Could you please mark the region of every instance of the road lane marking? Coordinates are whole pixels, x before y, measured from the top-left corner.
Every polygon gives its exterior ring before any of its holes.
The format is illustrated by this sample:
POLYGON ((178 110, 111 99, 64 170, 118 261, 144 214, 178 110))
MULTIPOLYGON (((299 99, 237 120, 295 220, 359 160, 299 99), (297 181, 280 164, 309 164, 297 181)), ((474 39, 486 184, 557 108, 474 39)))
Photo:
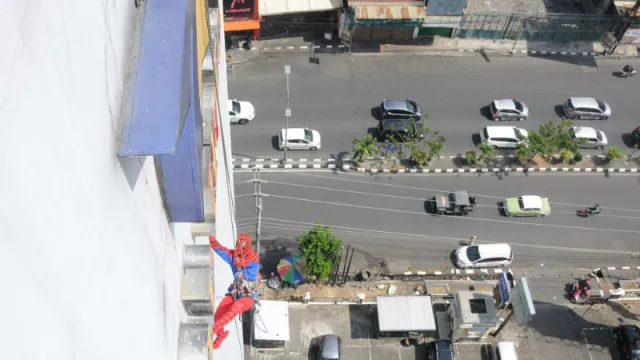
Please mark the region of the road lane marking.
MULTIPOLYGON (((343 192, 371 196, 377 196, 418 201, 424 202, 433 200, 423 198, 399 196, 386 194, 374 193, 332 188, 291 183, 268 180, 268 184, 272 184, 305 188, 309 188, 334 192, 343 192)), ((627 219, 640 220, 640 217, 624 216, 619 215, 599 214, 600 217, 607 217, 627 219)), ((492 208, 499 209, 499 207, 495 205, 479 204, 474 205, 478 207, 492 208)), ((575 215, 577 212, 557 211, 553 211, 554 214, 564 214, 575 215)))
MULTIPOLYGON (((415 239, 407 239, 405 237, 412 237, 432 239, 431 242, 448 243, 456 243, 460 241, 468 241, 468 237, 461 238, 453 237, 429 235, 409 233, 393 232, 378 230, 357 228, 337 225, 332 223, 332 229, 351 232, 355 235, 385 238, 389 239, 389 235, 402 236, 407 240, 415 241, 415 239), (367 232, 373 233, 378 235, 367 234, 367 232)), ((580 248, 572 248, 564 246, 555 246, 525 243, 517 243, 509 242, 510 245, 533 248, 544 249, 560 250, 601 254, 631 255, 634 253, 629 251, 590 249, 582 247, 580 248)), ((267 220, 267 224, 271 220, 284 223, 282 226, 290 225, 291 226, 299 226, 304 230, 308 230, 308 225, 314 226, 318 223, 296 221, 265 217, 262 220, 267 220)), ((490 243, 503 243, 501 242, 483 240, 483 242, 490 243)), ((288 230, 298 231, 300 229, 282 228, 288 230)))
MULTIPOLYGON (((296 173, 296 175, 307 176, 311 176, 317 178, 323 178, 342 181, 358 183, 362 183, 383 186, 396 188, 400 188, 434 192, 448 192, 451 190, 439 189, 434 189, 400 185, 382 183, 369 181, 349 179, 342 178, 334 176, 311 175, 302 173, 296 173)), ((592 204, 575 204, 555 202, 550 202, 550 204, 565 206, 580 207, 590 206, 592 204)), ((604 209, 624 211, 640 212, 640 209, 616 208, 615 207, 601 206, 604 209)), ((504 199, 506 196, 483 195, 485 194, 472 193, 477 197, 480 197, 498 199, 504 199)), ((353 174, 345 173, 345 175, 355 175, 353 174)), ((637 176, 634 173, 633 176, 637 176)))
MULTIPOLYGON (((529 223, 518 221, 511 221, 492 219, 464 217, 457 217, 453 216, 447 218, 454 219, 476 221, 481 221, 498 223, 520 225, 537 226, 541 227, 575 229, 579 230, 605 232, 616 232, 623 233, 640 234, 640 231, 632 230, 597 228, 581 227, 577 226, 533 223, 529 223)), ((308 202, 319 204, 333 205, 340 206, 357 208, 378 211, 383 211, 401 213, 425 216, 436 217, 435 215, 428 214, 424 212, 419 212, 406 210, 378 208, 374 207, 360 205, 339 203, 286 196, 271 194, 266 194, 270 197, 308 202)))

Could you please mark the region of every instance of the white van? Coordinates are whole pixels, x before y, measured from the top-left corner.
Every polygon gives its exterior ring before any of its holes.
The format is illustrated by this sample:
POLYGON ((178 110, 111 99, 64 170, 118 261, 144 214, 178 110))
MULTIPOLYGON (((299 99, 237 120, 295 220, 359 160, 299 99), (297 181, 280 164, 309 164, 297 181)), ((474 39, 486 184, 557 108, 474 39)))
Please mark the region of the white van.
POLYGON ((488 358, 492 360, 518 360, 517 356, 515 342, 506 341, 504 342, 499 342, 496 344, 492 344, 486 348, 489 353, 488 358))
POLYGON ((528 134, 526 130, 510 126, 486 126, 480 134, 482 142, 485 142, 497 148, 515 148, 520 144, 526 141, 528 134))
POLYGON ((513 252, 511 248, 508 244, 503 243, 501 244, 483 244, 479 245, 463 246, 457 249, 455 253, 458 268, 459 267, 464 269, 478 267, 492 267, 505 266, 511 264, 513 257, 513 252))

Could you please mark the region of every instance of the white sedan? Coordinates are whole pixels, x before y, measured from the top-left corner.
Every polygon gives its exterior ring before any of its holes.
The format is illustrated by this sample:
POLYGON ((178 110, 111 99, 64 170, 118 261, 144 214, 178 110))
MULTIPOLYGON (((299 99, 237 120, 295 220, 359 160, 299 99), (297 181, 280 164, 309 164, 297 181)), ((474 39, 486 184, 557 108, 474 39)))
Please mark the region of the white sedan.
POLYGON ((229 119, 231 124, 237 123, 243 125, 247 124, 247 123, 255 118, 255 110, 254 106, 250 103, 246 101, 239 101, 235 99, 228 101, 229 115, 229 119))

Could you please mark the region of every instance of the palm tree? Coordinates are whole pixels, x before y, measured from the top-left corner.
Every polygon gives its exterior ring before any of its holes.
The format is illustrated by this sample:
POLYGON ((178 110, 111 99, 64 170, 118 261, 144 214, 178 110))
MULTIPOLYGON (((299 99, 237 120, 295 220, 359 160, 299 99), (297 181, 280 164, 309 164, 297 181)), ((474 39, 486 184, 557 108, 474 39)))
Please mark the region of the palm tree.
POLYGON ((480 150, 481 154, 481 155, 478 160, 480 160, 486 158, 493 158, 493 157, 495 153, 495 148, 487 143, 488 142, 484 142, 479 144, 478 145, 478 149, 480 150))
POLYGON ((353 139, 353 144, 354 156, 358 162, 362 162, 365 157, 371 157, 378 153, 378 149, 376 141, 371 134, 367 134, 364 138, 360 139, 356 138, 353 139))

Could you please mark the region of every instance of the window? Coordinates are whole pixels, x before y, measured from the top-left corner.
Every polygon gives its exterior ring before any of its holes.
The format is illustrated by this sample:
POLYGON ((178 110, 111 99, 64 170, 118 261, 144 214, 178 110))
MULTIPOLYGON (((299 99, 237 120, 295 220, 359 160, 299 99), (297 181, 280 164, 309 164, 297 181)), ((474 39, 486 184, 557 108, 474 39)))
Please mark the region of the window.
POLYGON ((501 360, 501 357, 500 352, 498 348, 496 348, 495 351, 496 358, 497 360, 501 360))
POLYGON ((313 134, 311 130, 305 129, 304 131, 305 139, 310 142, 314 141, 313 140, 313 134))
POLYGON ((567 107, 570 109, 574 109, 574 106, 571 100, 569 99, 567 102, 567 107))
POLYGON ((232 101, 232 110, 237 113, 239 113, 241 110, 240 103, 237 101, 232 101))
POLYGON ((596 132, 597 140, 601 141, 603 140, 602 135, 602 133, 598 131, 596 132))
POLYGON ((519 111, 517 112, 521 112, 523 111, 523 107, 521 103, 516 101, 514 101, 516 109, 519 111))
POLYGON ((469 301, 470 309, 471 313, 476 314, 486 314, 487 312, 487 305, 485 300, 483 299, 470 299, 469 301))
POLYGON ((486 127, 485 129, 484 127, 483 134, 486 140, 487 139, 488 141, 489 137, 488 132, 486 127))
POLYGON ((600 111, 604 112, 606 109, 606 107, 604 103, 600 101, 597 101, 598 106, 600 110, 600 111))
POLYGON ((525 136, 524 135, 520 130, 521 129, 514 129, 517 139, 521 140, 525 140, 525 136))
POLYGON ((480 259, 480 256, 478 246, 469 246, 467 249, 467 258, 472 262, 474 262, 480 259))
POLYGON ((233 111, 229 111, 229 115, 231 116, 235 116, 235 113, 233 111))
POLYGON ((518 201, 519 206, 521 209, 525 209, 524 204, 521 196, 520 198, 519 196, 518 201))

